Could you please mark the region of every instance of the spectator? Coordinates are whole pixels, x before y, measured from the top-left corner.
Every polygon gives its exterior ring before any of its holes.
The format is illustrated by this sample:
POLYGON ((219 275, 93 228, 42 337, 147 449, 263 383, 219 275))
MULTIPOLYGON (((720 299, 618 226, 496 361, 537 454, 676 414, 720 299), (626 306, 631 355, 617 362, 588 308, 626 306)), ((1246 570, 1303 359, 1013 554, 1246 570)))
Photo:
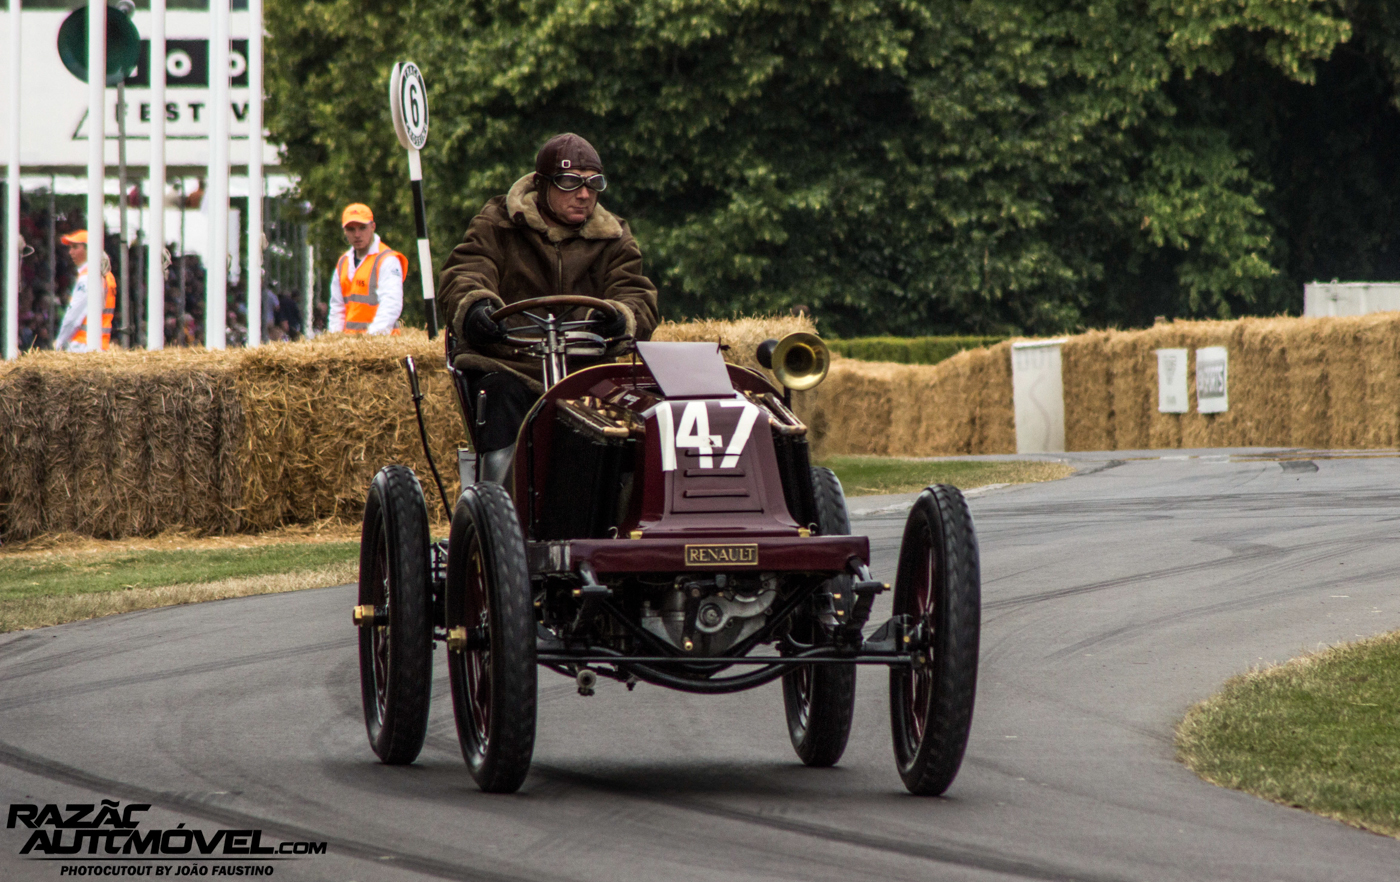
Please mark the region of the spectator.
POLYGON ((197 330, 194 316, 188 313, 183 313, 180 318, 180 327, 177 341, 178 345, 187 347, 201 345, 197 330))
POLYGON ((298 292, 294 290, 290 292, 282 292, 278 297, 277 322, 287 334, 289 339, 299 339, 303 334, 303 320, 298 300, 298 292))
POLYGON ((404 278, 407 272, 407 258, 383 243, 375 231, 376 227, 371 210, 365 204, 353 203, 342 211, 342 230, 351 248, 339 258, 330 281, 329 330, 334 333, 365 334, 398 334, 396 324, 402 310, 404 278))
POLYGON ((100 252, 100 267, 105 295, 102 313, 100 346, 89 346, 87 338, 86 319, 88 296, 88 230, 79 230, 61 238, 61 242, 68 247, 71 259, 79 271, 58 336, 56 346, 72 352, 84 352, 99 348, 105 350, 110 347, 112 323, 116 302, 116 281, 111 271, 109 258, 105 252, 100 252))

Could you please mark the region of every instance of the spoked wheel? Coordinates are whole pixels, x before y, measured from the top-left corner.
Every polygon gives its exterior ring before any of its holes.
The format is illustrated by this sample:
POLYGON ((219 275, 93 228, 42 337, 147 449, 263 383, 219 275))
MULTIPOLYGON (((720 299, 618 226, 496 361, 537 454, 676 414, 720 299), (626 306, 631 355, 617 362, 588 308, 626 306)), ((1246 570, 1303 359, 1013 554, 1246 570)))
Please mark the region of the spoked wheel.
MULTIPOLYGON (((846 747, 853 718, 856 674, 854 665, 806 665, 783 676, 784 701, 791 742, 800 759, 808 766, 827 767, 839 761, 846 747)), ((814 597, 816 607, 800 611, 794 617, 792 635, 796 641, 808 644, 829 643, 829 635, 837 620, 835 610, 842 609, 848 616, 852 606, 849 575, 830 579, 814 597)), ((820 535, 845 535, 850 533, 849 519, 841 486, 833 471, 823 468, 812 468, 812 479, 820 535)))
POLYGON ((449 673, 459 744, 473 777, 483 792, 514 793, 523 784, 532 758, 535 733, 537 685, 535 621, 524 539, 511 499, 500 485, 484 482, 466 488, 458 499, 451 526, 447 579, 447 622, 449 630, 449 673))
POLYGON ((940 795, 951 785, 960 767, 969 734, 975 697, 980 627, 980 576, 979 553, 971 516, 961 492, 947 484, 929 487, 918 497, 907 520, 901 546, 893 603, 895 615, 906 615, 922 634, 914 667, 891 667, 890 692, 892 733, 898 770, 908 790, 917 795, 940 795))
POLYGON ((368 737, 377 756, 386 764, 409 764, 419 755, 425 740, 430 702, 432 657, 431 574, 428 521, 423 491, 413 471, 401 465, 382 468, 371 483, 365 506, 360 554, 359 604, 375 609, 373 622, 358 629, 362 694, 368 737))

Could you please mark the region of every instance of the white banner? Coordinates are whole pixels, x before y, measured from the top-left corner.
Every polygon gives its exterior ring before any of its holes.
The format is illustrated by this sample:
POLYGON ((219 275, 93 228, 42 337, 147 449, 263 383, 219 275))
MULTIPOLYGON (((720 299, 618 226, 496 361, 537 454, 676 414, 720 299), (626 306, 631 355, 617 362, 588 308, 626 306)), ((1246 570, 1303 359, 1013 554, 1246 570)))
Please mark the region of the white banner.
POLYGON ((1207 347, 1196 350, 1196 389, 1199 414, 1220 413, 1228 410, 1228 363, 1226 347, 1207 347))
POLYGON ((1185 413, 1189 411, 1188 388, 1188 349, 1157 349, 1159 390, 1159 412, 1168 413, 1185 413))
MULTIPOLYGON (((87 87, 64 67, 57 50, 57 34, 67 10, 26 10, 22 11, 23 69, 21 80, 21 162, 27 169, 85 166, 87 159, 87 87)), ((167 126, 167 166, 203 166, 209 161, 210 97, 208 64, 210 19, 208 12, 180 10, 167 12, 167 98, 164 110, 167 126)), ((149 162, 150 116, 157 111, 149 102, 149 12, 137 11, 132 20, 143 37, 140 68, 127 81, 127 155, 129 165, 143 166, 149 162)), ((230 69, 233 79, 230 99, 231 161, 236 165, 247 164, 249 138, 246 45, 250 18, 245 11, 231 14, 233 36, 230 69)), ((105 160, 108 166, 117 165, 117 88, 106 89, 107 115, 105 160)), ((264 163, 274 166, 278 160, 276 148, 264 146, 264 163)), ((0 46, 9 32, 8 14, 0 17, 0 46)))

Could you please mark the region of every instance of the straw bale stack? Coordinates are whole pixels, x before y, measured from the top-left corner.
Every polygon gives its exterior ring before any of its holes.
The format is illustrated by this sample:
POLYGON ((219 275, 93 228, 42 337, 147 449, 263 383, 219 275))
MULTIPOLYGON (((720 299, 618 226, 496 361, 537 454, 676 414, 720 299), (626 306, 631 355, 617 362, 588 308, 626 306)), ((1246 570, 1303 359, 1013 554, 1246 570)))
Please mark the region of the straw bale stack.
POLYGON ((218 352, 188 349, 81 354, 39 353, 26 356, 0 370, 0 537, 18 539, 60 531, 115 539, 176 528, 211 533, 261 530, 290 523, 358 518, 368 481, 380 465, 397 462, 413 465, 422 476, 433 514, 444 516, 422 452, 401 358, 415 354, 423 381, 425 420, 449 494, 457 491, 455 447, 466 438, 450 387, 440 342, 430 342, 421 331, 390 338, 325 337, 315 341, 218 352))
POLYGON ((1010 342, 985 349, 966 350, 936 365, 912 365, 836 360, 824 384, 795 398, 796 410, 809 425, 814 456, 865 455, 916 456, 1015 452, 1015 438, 1010 376, 1010 342))
POLYGON ((1382 320, 1376 316, 1368 316, 1361 337, 1363 343, 1360 354, 1365 376, 1363 433, 1356 446, 1366 448, 1382 448, 1400 445, 1400 322, 1382 320))
POLYGON ((361 515, 366 489, 378 468, 395 462, 410 465, 419 473, 433 517, 446 517, 423 455, 403 358, 412 354, 419 373, 425 424, 450 500, 458 493, 456 448, 468 442, 446 368, 442 340, 430 341, 422 330, 391 337, 326 336, 309 342, 271 344, 243 352, 236 372, 240 403, 249 418, 241 449, 245 530, 263 530, 284 524, 328 519, 355 520, 361 515))
POLYGON ((1293 417, 1289 404, 1289 366, 1291 329, 1296 327, 1296 319, 1266 318, 1239 321, 1239 330, 1226 345, 1229 358, 1228 391, 1236 432, 1227 443, 1240 446, 1252 446, 1288 443, 1293 417))
POLYGON ((214 531, 238 528, 232 508, 241 495, 236 463, 230 454, 243 425, 231 371, 224 357, 200 351, 174 350, 158 353, 116 351, 81 355, 35 353, 17 360, 0 375, 0 482, 0 530, 7 539, 63 531, 103 537, 117 537, 175 527, 214 531))
POLYGON ((1327 369, 1327 327, 1325 323, 1315 321, 1291 328, 1287 341, 1287 386, 1289 393, 1288 408, 1291 414, 1287 443, 1294 446, 1325 446, 1329 435, 1330 415, 1329 373, 1327 369))
MULTIPOLYGON (((355 522, 373 472, 386 463, 405 463, 419 472, 433 515, 444 517, 421 448, 401 359, 411 353, 419 365, 429 437, 450 497, 457 492, 455 448, 467 442, 440 345, 418 330, 393 337, 323 337, 315 341, 218 352, 190 349, 83 354, 37 353, 0 365, 0 539, 22 539, 57 531, 113 538, 177 529, 223 534, 332 519, 355 522)), ((1393 447, 1400 443, 1400 312, 1353 318, 1258 318, 1227 322, 1173 322, 1138 331, 1095 331, 1069 339, 1063 349, 1067 447, 1072 450, 1214 446, 1393 447), (1229 412, 1207 415, 1191 413, 1157 412, 1156 348, 1225 345, 1229 354, 1229 412)), ((989 348, 964 351, 936 365, 875 363, 835 357, 826 383, 794 397, 795 408, 809 426, 814 455, 855 454, 919 456, 1013 452, 1015 445, 1009 341, 989 348)), ((814 328, 807 318, 780 317, 661 325, 655 340, 723 342, 728 360, 752 367, 758 342, 814 328)))
MULTIPOLYGON (((1143 378, 1150 371, 1155 383, 1155 355, 1143 347, 1135 345, 1130 335, 1111 330, 1103 343, 1107 362, 1103 365, 1106 375, 1093 381, 1102 382, 1109 387, 1112 419, 1104 430, 1104 440, 1112 446, 1108 449, 1148 448, 1151 413, 1155 408, 1155 399, 1149 399, 1143 395, 1143 378)), ((1066 446, 1072 450, 1086 449, 1095 439, 1080 439, 1067 433, 1066 446)), ((1082 388, 1083 381, 1066 376, 1067 388, 1082 388)), ((1066 398, 1066 409, 1072 410, 1078 407, 1066 398)))
POLYGON ((1114 407, 1114 363, 1109 351, 1109 342, 1114 332, 1094 331, 1067 340, 1062 349, 1062 376, 1064 388, 1066 448, 1070 450, 1098 450, 1113 449, 1114 407))

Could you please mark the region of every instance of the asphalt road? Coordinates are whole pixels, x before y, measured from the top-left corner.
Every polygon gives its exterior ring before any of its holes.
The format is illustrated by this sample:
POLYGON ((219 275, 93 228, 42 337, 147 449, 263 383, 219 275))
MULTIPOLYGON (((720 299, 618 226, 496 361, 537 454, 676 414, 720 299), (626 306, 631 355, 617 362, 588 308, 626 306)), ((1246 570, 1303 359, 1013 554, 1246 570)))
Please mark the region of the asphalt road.
MULTIPOLYGON (((1303 458, 1292 462, 1217 454, 1188 459, 1076 456, 1092 472, 1056 483, 991 491, 972 500, 983 553, 984 615, 981 685, 967 760, 945 799, 905 795, 892 762, 884 671, 862 669, 852 742, 839 768, 802 768, 787 743, 779 686, 729 697, 701 697, 603 682, 592 699, 578 696, 571 682, 543 671, 536 763, 520 795, 491 797, 477 792, 459 755, 441 666, 428 745, 411 769, 379 766, 363 735, 349 586, 133 614, 0 637, 0 804, 148 803, 137 833, 155 830, 262 830, 261 843, 326 842, 328 853, 263 862, 146 862, 153 869, 271 867, 279 879, 372 880, 447 879, 882 880, 1392 880, 1400 876, 1400 843, 1203 783, 1173 760, 1172 729, 1184 711, 1234 673, 1336 642, 1400 627, 1400 458, 1303 458)), ((892 577, 903 512, 898 498, 852 499, 856 528, 873 537, 877 573, 892 577)), ((42 861, 18 854, 34 833, 20 825, 0 830, 0 879, 58 879, 64 868, 109 867, 81 860, 42 861)))

